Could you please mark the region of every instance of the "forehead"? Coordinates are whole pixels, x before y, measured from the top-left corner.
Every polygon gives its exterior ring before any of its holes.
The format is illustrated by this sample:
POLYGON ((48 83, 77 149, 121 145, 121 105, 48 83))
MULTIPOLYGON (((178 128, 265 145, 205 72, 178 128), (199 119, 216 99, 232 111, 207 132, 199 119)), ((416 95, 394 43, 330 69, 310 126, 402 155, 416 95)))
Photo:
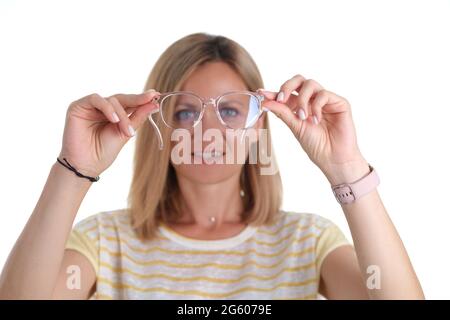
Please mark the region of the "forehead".
POLYGON ((248 90, 244 82, 238 73, 232 69, 229 65, 223 62, 209 62, 200 66, 190 75, 181 88, 182 91, 190 91, 206 99, 216 97, 226 92, 238 90, 248 90))

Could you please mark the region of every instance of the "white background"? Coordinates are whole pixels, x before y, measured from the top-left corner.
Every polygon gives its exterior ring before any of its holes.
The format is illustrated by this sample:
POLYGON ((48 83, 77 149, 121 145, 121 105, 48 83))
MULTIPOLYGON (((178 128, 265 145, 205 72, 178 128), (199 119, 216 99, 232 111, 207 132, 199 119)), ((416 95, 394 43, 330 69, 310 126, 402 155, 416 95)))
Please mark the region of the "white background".
MULTIPOLYGON (((276 90, 283 82, 297 73, 316 80, 327 89, 347 98, 351 103, 360 147, 364 156, 378 171, 381 181, 379 188, 383 201, 405 244, 428 298, 450 299, 448 274, 450 269, 449 164, 449 139, 450 5, 448 1, 170 1, 53 1, 2 1, 0 5, 0 89, 1 108, 0 135, 1 142, 0 175, 1 215, 0 226, 0 268, 4 263, 10 250, 35 206, 50 168, 59 152, 66 109, 70 102, 93 92, 108 95, 120 92, 139 93, 155 61, 168 45, 187 34, 200 31, 227 36, 239 42, 252 54, 262 73, 267 89, 276 90)), ((288 129, 272 114, 274 141, 285 190, 284 209, 318 213, 336 222, 350 239, 348 226, 323 174, 309 160, 288 129)), ((133 139, 123 150, 115 162, 92 187, 80 208, 77 221, 94 213, 125 207, 131 176, 133 139)))

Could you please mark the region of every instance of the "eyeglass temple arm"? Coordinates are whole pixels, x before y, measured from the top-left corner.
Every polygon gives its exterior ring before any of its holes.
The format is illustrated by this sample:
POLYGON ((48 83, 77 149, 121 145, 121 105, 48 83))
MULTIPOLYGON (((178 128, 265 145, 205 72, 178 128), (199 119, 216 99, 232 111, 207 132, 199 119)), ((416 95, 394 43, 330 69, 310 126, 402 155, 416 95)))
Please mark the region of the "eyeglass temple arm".
POLYGON ((161 151, 164 147, 162 136, 160 131, 158 127, 154 121, 152 115, 159 112, 159 109, 154 109, 156 110, 151 111, 148 117, 149 120, 156 132, 159 140, 159 148, 161 151))

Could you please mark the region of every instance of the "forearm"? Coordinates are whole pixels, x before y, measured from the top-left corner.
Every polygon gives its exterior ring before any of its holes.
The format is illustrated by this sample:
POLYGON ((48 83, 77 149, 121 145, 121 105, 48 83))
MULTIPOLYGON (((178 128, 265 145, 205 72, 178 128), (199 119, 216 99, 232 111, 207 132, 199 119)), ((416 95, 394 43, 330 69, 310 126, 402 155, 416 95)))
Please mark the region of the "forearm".
POLYGON ((88 180, 79 178, 56 162, 52 167, 46 183, 36 206, 33 212, 10 254, 0 277, 0 298, 49 298, 54 288, 64 253, 64 248, 75 217, 81 203, 91 184, 88 180))
MULTIPOLYGON (((405 248, 384 206, 377 190, 376 189, 350 204, 345 204, 341 206, 347 220, 352 236, 360 268, 365 279, 373 275, 367 272, 369 266, 375 266, 380 272, 379 276, 381 280, 379 288, 368 289, 369 297, 376 299, 423 299, 424 295, 405 248)), ((369 172, 367 164, 364 160, 356 164, 337 170, 338 174, 331 174, 326 176, 332 185, 344 182, 353 182, 369 172)))

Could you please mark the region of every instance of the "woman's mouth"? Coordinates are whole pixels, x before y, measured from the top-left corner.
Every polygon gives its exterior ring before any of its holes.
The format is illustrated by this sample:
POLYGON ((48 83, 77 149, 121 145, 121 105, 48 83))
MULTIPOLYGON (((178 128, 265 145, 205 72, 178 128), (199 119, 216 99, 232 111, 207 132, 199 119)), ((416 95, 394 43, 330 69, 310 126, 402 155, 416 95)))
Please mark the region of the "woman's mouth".
POLYGON ((207 151, 209 152, 203 151, 195 151, 197 152, 193 152, 192 155, 193 156, 198 159, 202 159, 206 161, 211 160, 218 160, 222 158, 223 158, 224 154, 223 152, 213 151, 207 151))

